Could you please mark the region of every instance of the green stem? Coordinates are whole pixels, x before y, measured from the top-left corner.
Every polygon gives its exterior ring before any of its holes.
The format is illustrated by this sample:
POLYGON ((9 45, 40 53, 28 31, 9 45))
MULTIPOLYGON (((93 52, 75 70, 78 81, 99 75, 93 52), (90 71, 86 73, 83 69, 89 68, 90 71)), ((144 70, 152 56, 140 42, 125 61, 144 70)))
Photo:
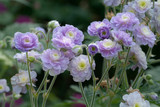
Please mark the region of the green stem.
POLYGON ((116 15, 116 8, 114 6, 113 9, 114 15, 116 15))
POLYGON ((160 63, 160 59, 156 60, 149 62, 151 64, 160 63))
POLYGON ((43 34, 46 41, 47 41, 47 39, 45 33, 41 31, 37 31, 39 32, 36 32, 36 34, 41 33, 43 34))
POLYGON ((153 0, 153 9, 155 6, 155 0, 153 0))
MULTIPOLYGON (((122 72, 120 76, 120 79, 115 90, 115 92, 116 92, 120 84, 123 79, 124 74, 125 74, 128 61, 130 49, 130 47, 129 47, 125 61, 124 66, 122 72)), ((125 82, 127 89, 129 87, 128 84, 127 75, 125 75, 124 80, 125 78, 125 82)))
POLYGON ((79 86, 81 90, 81 93, 84 99, 86 106, 89 107, 89 103, 88 102, 85 94, 84 91, 83 87, 81 82, 79 82, 79 86))
POLYGON ((92 65, 93 63, 93 56, 91 56, 91 61, 90 65, 92 70, 92 74, 93 84, 93 94, 90 106, 91 107, 94 105, 94 102, 96 94, 95 88, 96 86, 96 79, 92 65))
POLYGON ((33 86, 32 85, 32 81, 30 71, 30 64, 28 58, 28 52, 26 52, 27 64, 28 72, 30 84, 30 88, 29 88, 31 95, 30 93, 30 98, 32 106, 34 105, 33 98, 32 90, 33 86))
POLYGON ((113 97, 110 97, 109 104, 108 102, 108 107, 111 107, 111 105, 113 97))
POLYGON ((116 65, 115 76, 114 74, 113 86, 113 90, 115 88, 116 84, 116 78, 118 74, 118 70, 119 72, 118 67, 118 62, 116 65))
POLYGON ((14 97, 12 93, 12 99, 10 103, 10 107, 13 107, 14 103, 14 97))
POLYGON ((48 50, 49 42, 49 35, 52 29, 48 29, 47 35, 48 39, 46 42, 47 43, 47 47, 46 47, 48 50))
MULTIPOLYGON (((34 96, 35 98, 35 104, 36 106, 34 107, 38 107, 38 100, 39 94, 45 82, 47 77, 48 77, 49 72, 48 70, 45 74, 45 75, 36 93, 34 96)), ((46 91, 45 90, 45 92, 46 92, 46 91)))
POLYGON ((5 107, 6 101, 6 97, 4 92, 3 94, 3 99, 4 101, 2 107, 5 107))
POLYGON ((58 76, 54 76, 49 87, 48 91, 45 93, 44 92, 43 98, 42 107, 45 107, 46 103, 47 100, 50 93, 50 91, 51 91, 57 77, 58 76))

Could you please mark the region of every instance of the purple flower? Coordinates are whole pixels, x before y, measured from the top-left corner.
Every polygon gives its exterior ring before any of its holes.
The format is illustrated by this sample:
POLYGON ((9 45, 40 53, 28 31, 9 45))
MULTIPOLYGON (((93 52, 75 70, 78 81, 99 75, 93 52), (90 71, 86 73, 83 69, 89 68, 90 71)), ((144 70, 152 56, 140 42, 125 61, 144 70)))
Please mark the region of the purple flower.
POLYGON ((0 93, 9 92, 10 90, 11 89, 7 86, 7 82, 6 79, 0 79, 0 93))
POLYGON ((146 68, 147 70, 147 63, 145 53, 144 53, 139 45, 136 44, 132 46, 130 52, 129 56, 132 57, 132 58, 135 63, 134 67, 133 65, 132 68, 134 71, 137 67, 142 68, 145 70, 146 68))
POLYGON ((44 38, 45 35, 43 34, 46 34, 45 30, 41 27, 36 27, 35 29, 37 32, 40 31, 38 34, 40 38, 40 39, 44 38), (43 32, 43 33, 42 34, 42 32, 43 32))
POLYGON ((46 71, 50 70, 49 74, 52 76, 54 76, 64 72, 68 67, 69 62, 69 58, 65 57, 64 53, 61 52, 61 51, 53 49, 51 50, 52 49, 48 49, 44 51, 43 52, 41 56, 41 58, 43 65, 43 69, 46 71))
POLYGON ((91 36, 97 36, 101 37, 101 36, 104 37, 102 35, 100 36, 99 33, 102 34, 101 30, 99 31, 98 32, 99 28, 104 27, 103 30, 104 31, 106 32, 107 31, 106 35, 107 33, 108 35, 108 30, 111 29, 111 25, 109 21, 107 20, 109 19, 105 19, 102 21, 95 21, 91 23, 88 27, 88 34, 91 36))
POLYGON ((151 9, 152 5, 151 0, 135 0, 134 5, 133 3, 133 8, 138 12, 140 13, 144 13, 150 9, 151 9))
POLYGON ((120 5, 121 1, 122 0, 104 0, 104 4, 107 6, 116 6, 120 5))
POLYGON ((151 27, 156 29, 156 30, 160 35, 160 7, 156 6, 158 7, 156 7, 148 12, 150 12, 151 19, 150 22, 151 27))
POLYGON ((121 51, 121 46, 117 43, 109 39, 105 39, 102 41, 97 42, 97 45, 102 56, 107 59, 112 59, 112 58, 117 56, 119 51, 121 51))
POLYGON ((129 47, 133 45, 134 45, 134 43, 131 36, 130 35, 130 34, 123 31, 119 31, 113 30, 112 32, 112 36, 114 39, 116 41, 123 44, 125 46, 129 47))
MULTIPOLYGON (((27 91, 26 85, 30 85, 29 76, 27 71, 21 70, 20 70, 18 74, 14 75, 11 79, 11 83, 13 88, 13 92, 17 94, 24 93, 28 92, 27 91)), ((32 82, 34 82, 38 79, 36 79, 37 75, 35 71, 31 71, 30 74, 31 74, 31 78, 32 82)), ((33 86, 35 86, 34 83, 33 86)))
POLYGON ((133 5, 134 5, 134 1, 130 2, 128 2, 128 5, 124 5, 123 12, 129 12, 134 13, 137 18, 141 21, 143 20, 141 19, 145 17, 145 14, 137 12, 134 8, 133 5))
POLYGON ((140 25, 135 26, 134 35, 135 39, 137 44, 142 45, 148 45, 149 47, 153 47, 155 43, 156 37, 152 31, 151 31, 149 27, 142 24, 140 25))
POLYGON ((113 28, 117 30, 133 30, 133 26, 137 24, 139 24, 139 22, 138 18, 136 18, 134 14, 129 12, 126 12, 122 13, 118 13, 116 16, 112 17, 111 21, 110 21, 112 25, 113 28))
POLYGON ((35 50, 39 52, 42 52, 44 49, 44 47, 42 43, 40 42, 39 41, 38 46, 35 50))
POLYGON ((108 39, 110 35, 110 32, 108 28, 106 27, 100 27, 98 30, 98 35, 100 39, 108 39))
MULTIPOLYGON (((84 82, 85 80, 89 80, 91 77, 92 71, 89 63, 88 56, 84 55, 79 55, 81 56, 75 57, 73 58, 70 63, 68 69, 73 77, 73 80, 76 82, 84 82)), ((92 68, 95 69, 95 62, 93 62, 92 68)))
POLYGON ((28 32, 26 33, 16 32, 14 36, 15 47, 19 50, 23 52, 26 52, 33 49, 37 48, 38 44, 38 37, 33 33, 28 32))
POLYGON ((77 28, 71 25, 67 25, 60 27, 56 27, 53 31, 53 36, 52 40, 53 44, 51 44, 55 47, 61 49, 59 48, 71 49, 76 45, 81 45, 83 40, 84 40, 84 36, 82 32, 83 31, 81 31, 77 28))
POLYGON ((98 49, 97 45, 98 44, 92 43, 88 45, 88 52, 92 55, 96 55, 94 54, 98 53, 98 49))

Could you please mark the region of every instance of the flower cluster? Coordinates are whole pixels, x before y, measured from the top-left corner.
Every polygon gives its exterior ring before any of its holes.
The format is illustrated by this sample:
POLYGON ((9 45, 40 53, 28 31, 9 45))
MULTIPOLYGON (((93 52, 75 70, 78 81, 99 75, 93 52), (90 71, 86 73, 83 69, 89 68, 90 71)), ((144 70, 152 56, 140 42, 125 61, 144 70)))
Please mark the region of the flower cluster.
POLYGON ((11 89, 7 86, 7 82, 6 79, 0 79, 0 93, 9 92, 10 90, 11 89))

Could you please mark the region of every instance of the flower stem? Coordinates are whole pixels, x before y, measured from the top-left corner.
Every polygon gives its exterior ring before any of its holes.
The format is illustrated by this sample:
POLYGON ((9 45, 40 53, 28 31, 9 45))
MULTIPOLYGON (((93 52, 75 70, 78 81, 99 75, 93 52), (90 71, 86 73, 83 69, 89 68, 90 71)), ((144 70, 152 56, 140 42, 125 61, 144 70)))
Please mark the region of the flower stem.
POLYGON ((79 82, 79 86, 81 90, 81 93, 83 97, 87 107, 89 107, 89 103, 88 102, 85 94, 84 91, 83 87, 81 82, 79 82))
POLYGON ((155 6, 155 0, 153 0, 153 9, 155 6))
MULTIPOLYGON (((36 93, 35 95, 34 93, 35 100, 35 104, 36 106, 34 107, 38 107, 38 100, 39 94, 45 82, 47 77, 48 77, 49 72, 48 70, 45 74, 45 75, 36 93)), ((45 92, 46 92, 46 91, 45 90, 45 92)))
POLYGON ((50 93, 50 91, 51 91, 57 77, 58 76, 54 76, 49 87, 49 88, 45 94, 44 92, 43 98, 42 107, 45 107, 46 103, 47 100, 50 93))
POLYGON ((5 107, 6 101, 6 96, 4 92, 3 94, 3 99, 4 101, 2 107, 5 107))
POLYGON ((12 99, 10 103, 10 107, 13 107, 14 103, 14 97, 12 93, 12 99))
POLYGON ((91 56, 91 63, 90 64, 92 71, 93 85, 93 94, 90 106, 91 107, 94 105, 94 102, 96 94, 96 89, 95 91, 96 83, 96 79, 92 65, 93 63, 93 56, 91 56))
MULTIPOLYGON (((129 47, 125 61, 124 66, 122 72, 120 76, 120 79, 115 90, 115 92, 116 92, 120 84, 123 79, 124 74, 125 74, 128 60, 129 57, 130 47, 129 47)), ((125 83, 126 85, 125 84, 126 88, 130 87, 128 85, 127 75, 125 75, 125 76, 124 80, 125 78, 125 83)))
POLYGON ((30 84, 30 89, 29 87, 30 95, 31 105, 33 106, 34 105, 33 98, 32 90, 33 86, 32 85, 32 81, 30 71, 30 63, 28 59, 28 52, 26 52, 27 64, 28 72, 30 84))

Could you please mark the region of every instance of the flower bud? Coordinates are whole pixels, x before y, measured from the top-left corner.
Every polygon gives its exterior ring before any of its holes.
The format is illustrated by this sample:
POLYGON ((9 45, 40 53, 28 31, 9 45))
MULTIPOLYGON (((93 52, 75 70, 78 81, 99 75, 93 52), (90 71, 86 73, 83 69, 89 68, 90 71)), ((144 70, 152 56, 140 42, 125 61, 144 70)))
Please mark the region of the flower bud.
POLYGON ((147 80, 149 80, 153 77, 152 76, 151 74, 147 74, 146 77, 147 80))
POLYGON ((35 61, 35 57, 31 56, 29 57, 28 58, 29 62, 34 62, 35 61))
POLYGON ((91 55, 95 55, 98 51, 98 48, 96 44, 94 43, 92 43, 88 45, 88 51, 91 55))
POLYGON ((148 79, 148 84, 151 85, 155 84, 154 83, 154 82, 151 78, 149 81, 148 79))
POLYGON ((48 28, 49 28, 53 29, 60 26, 59 22, 55 20, 53 20, 48 23, 48 28))
POLYGON ((157 100, 158 99, 158 95, 154 92, 151 92, 153 93, 149 93, 151 94, 149 95, 152 100, 157 100))
POLYGON ((75 55, 79 55, 83 53, 83 50, 81 45, 76 45, 75 48, 74 46, 72 50, 74 54, 75 52, 75 55))
POLYGON ((19 99, 21 96, 21 94, 13 94, 13 96, 15 99, 19 99))

